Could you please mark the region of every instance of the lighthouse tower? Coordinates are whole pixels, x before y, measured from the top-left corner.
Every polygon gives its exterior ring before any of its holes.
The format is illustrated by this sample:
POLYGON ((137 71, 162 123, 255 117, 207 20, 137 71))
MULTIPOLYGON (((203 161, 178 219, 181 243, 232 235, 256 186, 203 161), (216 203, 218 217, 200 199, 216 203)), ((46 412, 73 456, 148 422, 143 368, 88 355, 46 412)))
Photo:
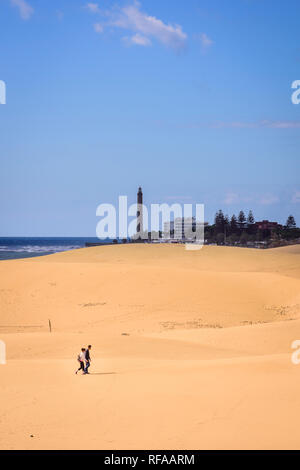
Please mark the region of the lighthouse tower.
POLYGON ((137 239, 140 240, 142 239, 143 229, 143 195, 142 188, 140 187, 138 188, 137 199, 137 239))

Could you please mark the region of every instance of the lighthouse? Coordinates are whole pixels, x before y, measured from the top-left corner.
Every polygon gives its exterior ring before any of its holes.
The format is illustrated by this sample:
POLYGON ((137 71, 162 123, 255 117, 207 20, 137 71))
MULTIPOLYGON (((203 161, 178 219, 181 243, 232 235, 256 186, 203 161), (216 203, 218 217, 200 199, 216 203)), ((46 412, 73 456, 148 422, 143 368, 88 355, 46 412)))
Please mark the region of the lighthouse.
POLYGON ((143 195, 142 188, 140 187, 138 188, 137 199, 137 238, 138 240, 142 240, 143 232, 143 195))

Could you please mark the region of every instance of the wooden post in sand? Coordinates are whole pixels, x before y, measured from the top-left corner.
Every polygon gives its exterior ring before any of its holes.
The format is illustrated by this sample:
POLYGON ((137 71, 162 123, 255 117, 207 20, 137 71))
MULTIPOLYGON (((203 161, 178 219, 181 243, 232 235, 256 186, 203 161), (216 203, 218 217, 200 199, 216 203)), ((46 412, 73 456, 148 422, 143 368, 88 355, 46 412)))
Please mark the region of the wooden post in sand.
POLYGON ((51 334, 52 331, 51 320, 49 318, 48 322, 49 320, 49 328, 51 334))

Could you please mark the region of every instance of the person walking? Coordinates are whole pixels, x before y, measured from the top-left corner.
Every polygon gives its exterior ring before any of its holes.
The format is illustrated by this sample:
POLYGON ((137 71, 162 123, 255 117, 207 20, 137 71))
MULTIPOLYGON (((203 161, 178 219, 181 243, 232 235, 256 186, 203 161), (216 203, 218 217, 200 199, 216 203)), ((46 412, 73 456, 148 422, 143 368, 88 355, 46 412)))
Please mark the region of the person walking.
POLYGON ((85 351, 85 365, 86 363, 84 371, 85 374, 89 374, 88 369, 90 366, 91 359, 90 355, 90 351, 92 347, 91 345, 88 345, 87 349, 85 351))
POLYGON ((82 348, 80 353, 77 358, 80 364, 80 367, 75 371, 76 375, 81 370, 82 370, 84 375, 85 371, 85 366, 86 362, 85 357, 86 349, 84 348, 82 348))

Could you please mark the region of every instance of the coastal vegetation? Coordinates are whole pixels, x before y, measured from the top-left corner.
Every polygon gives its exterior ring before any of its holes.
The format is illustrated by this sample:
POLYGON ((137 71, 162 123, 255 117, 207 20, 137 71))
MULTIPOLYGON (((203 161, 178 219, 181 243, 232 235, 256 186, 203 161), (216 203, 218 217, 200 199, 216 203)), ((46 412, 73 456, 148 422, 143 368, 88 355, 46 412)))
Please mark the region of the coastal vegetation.
POLYGON ((239 245, 246 246, 257 245, 278 246, 292 242, 300 242, 300 228, 297 228, 295 219, 291 214, 287 219, 286 224, 282 225, 276 222, 270 222, 266 220, 262 222, 256 222, 252 211, 250 210, 247 217, 242 209, 237 216, 233 214, 230 219, 229 216, 224 214, 222 210, 219 210, 215 216, 214 223, 205 227, 205 240, 207 244, 215 243, 219 245, 239 245))

